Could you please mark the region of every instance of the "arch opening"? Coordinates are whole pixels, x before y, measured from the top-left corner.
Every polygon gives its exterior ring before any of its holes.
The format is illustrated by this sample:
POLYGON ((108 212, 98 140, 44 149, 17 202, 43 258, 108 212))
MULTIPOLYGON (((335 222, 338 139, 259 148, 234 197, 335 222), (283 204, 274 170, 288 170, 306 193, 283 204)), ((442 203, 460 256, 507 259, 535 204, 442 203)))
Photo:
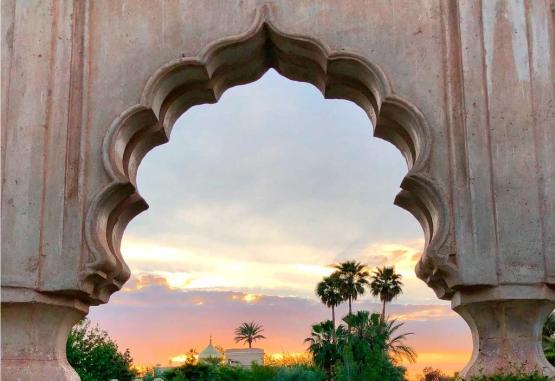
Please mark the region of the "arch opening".
POLYGON ((258 80, 270 67, 289 79, 313 84, 328 99, 345 99, 353 102, 362 108, 374 126, 374 135, 392 143, 402 152, 409 169, 401 185, 402 190, 395 199, 395 203, 412 213, 420 223, 425 234, 425 251, 417 267, 417 275, 428 283, 439 297, 447 299, 453 293, 445 281, 446 275, 455 276, 454 265, 445 258, 437 258, 436 250, 446 239, 448 228, 447 210, 439 190, 425 172, 431 144, 431 135, 424 117, 417 107, 393 93, 389 81, 381 69, 356 54, 332 52, 322 44, 310 38, 283 33, 261 13, 253 26, 244 34, 216 42, 197 57, 183 57, 167 64, 155 72, 146 85, 139 104, 131 107, 114 120, 105 137, 103 148, 104 167, 113 181, 94 198, 87 217, 87 242, 92 255, 82 274, 82 287, 92 304, 106 303, 111 294, 120 288, 130 276, 130 272, 121 255, 120 246, 123 232, 129 221, 149 206, 137 191, 136 176, 138 165, 149 150, 168 141, 173 125, 180 116, 193 106, 208 103, 215 103, 228 88, 258 80))

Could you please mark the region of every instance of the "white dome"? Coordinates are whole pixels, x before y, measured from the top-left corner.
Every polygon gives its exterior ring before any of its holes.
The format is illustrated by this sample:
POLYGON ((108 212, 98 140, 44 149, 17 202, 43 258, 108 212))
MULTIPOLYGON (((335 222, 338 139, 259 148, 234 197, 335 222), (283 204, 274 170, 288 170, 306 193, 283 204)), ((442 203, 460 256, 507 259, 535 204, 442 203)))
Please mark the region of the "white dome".
POLYGON ((206 359, 218 359, 223 357, 223 354, 215 348, 212 344, 212 340, 210 337, 210 341, 208 346, 203 350, 199 353, 199 360, 206 359))

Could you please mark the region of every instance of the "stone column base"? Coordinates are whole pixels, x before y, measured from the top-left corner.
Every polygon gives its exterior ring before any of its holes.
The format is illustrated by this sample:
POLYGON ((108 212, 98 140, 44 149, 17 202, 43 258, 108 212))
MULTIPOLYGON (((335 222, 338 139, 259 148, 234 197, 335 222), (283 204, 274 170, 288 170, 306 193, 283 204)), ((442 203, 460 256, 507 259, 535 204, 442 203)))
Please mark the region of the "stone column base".
POLYGON ((547 361, 542 348, 542 329, 547 317, 555 307, 555 302, 544 299, 522 299, 520 300, 494 300, 476 301, 454 305, 454 310, 463 317, 470 327, 473 338, 473 353, 470 362, 461 373, 461 377, 466 380, 474 376, 523 372, 530 373, 536 371, 542 374, 555 377, 555 368, 547 361))
POLYGON ((68 335, 73 325, 86 315, 84 311, 73 307, 31 302, 27 303, 16 302, 16 303, 3 302, 1 314, 2 345, 1 378, 5 381, 80 381, 79 376, 68 363, 66 357, 66 343, 68 335))

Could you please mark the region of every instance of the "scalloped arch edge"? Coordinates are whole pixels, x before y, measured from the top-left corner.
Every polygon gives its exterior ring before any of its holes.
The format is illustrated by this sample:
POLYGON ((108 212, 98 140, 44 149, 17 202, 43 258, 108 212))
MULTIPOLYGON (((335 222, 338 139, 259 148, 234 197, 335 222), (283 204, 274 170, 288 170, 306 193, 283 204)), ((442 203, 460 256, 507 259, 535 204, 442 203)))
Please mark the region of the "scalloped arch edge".
POLYGON ((317 87, 327 99, 338 98, 352 101, 364 110, 375 127, 374 135, 394 144, 405 157, 409 170, 401 186, 402 190, 396 198, 394 203, 412 213, 422 225, 426 238, 425 252, 417 267, 417 275, 428 283, 440 298, 448 298, 453 292, 443 279, 456 277, 456 267, 437 253, 447 240, 450 217, 443 194, 436 182, 429 178, 426 169, 429 165, 432 138, 429 127, 421 111, 413 104, 393 93, 388 78, 380 68, 358 55, 345 52, 332 52, 321 42, 312 38, 284 33, 272 23, 270 8, 262 7, 255 17, 255 21, 245 33, 216 41, 208 46, 198 57, 179 58, 161 67, 149 78, 141 96, 141 103, 131 107, 116 118, 108 129, 103 142, 102 151, 104 167, 112 182, 98 193, 89 207, 86 219, 86 241, 91 254, 81 274, 82 289, 92 305, 107 302, 111 293, 120 289, 131 274, 120 253, 121 237, 129 221, 149 206, 136 190, 136 171, 143 157, 153 148, 168 141, 173 125, 179 116, 195 105, 217 102, 222 93, 233 86, 254 82, 272 67, 288 79, 310 83, 317 87))

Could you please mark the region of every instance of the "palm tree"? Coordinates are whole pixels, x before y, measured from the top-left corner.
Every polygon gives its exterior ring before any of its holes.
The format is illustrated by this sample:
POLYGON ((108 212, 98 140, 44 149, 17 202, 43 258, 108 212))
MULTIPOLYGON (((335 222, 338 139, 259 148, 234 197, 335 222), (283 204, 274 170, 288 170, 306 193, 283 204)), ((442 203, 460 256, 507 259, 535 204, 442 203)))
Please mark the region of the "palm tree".
POLYGON ((328 320, 312 326, 311 336, 305 339, 305 343, 309 343, 308 351, 312 354, 315 365, 323 369, 326 374, 326 379, 332 381, 333 377, 334 366, 341 356, 340 345, 336 339, 344 337, 344 332, 341 326, 336 330, 332 321, 328 320))
POLYGON ((375 313, 371 314, 367 311, 358 311, 357 313, 344 317, 343 321, 349 325, 351 334, 358 339, 366 341, 370 346, 377 345, 384 345, 383 350, 387 351, 392 359, 396 361, 400 360, 404 358, 413 363, 416 358, 416 352, 409 346, 405 344, 406 338, 413 333, 396 334, 399 329, 403 326, 403 323, 399 323, 395 320, 384 321, 379 314, 375 313))
POLYGON ((332 317, 333 327, 335 328, 336 324, 335 313, 335 308, 343 301, 343 297, 341 287, 341 280, 337 273, 335 273, 325 278, 320 282, 319 282, 316 288, 316 293, 320 298, 323 304, 332 309, 332 317))
MULTIPOLYGON (((397 361, 403 358, 407 359, 410 363, 414 363, 416 360, 417 354, 411 347, 405 344, 405 341, 408 336, 414 334, 410 332, 399 334, 395 334, 403 325, 403 323, 399 323, 394 319, 387 321, 382 320, 381 315, 379 319, 383 326, 383 332, 387 339, 386 344, 386 348, 388 352, 395 361, 397 361)), ((376 322, 378 319, 378 315, 374 314, 376 322)))
POLYGON ((349 314, 352 314, 352 301, 357 299, 359 295, 363 295, 365 291, 365 287, 369 284, 368 280, 369 276, 366 265, 355 261, 347 261, 334 265, 336 272, 340 278, 342 284, 341 286, 343 298, 348 301, 349 309, 349 314))
POLYGON ((371 339, 368 337, 371 332, 369 329, 372 325, 370 317, 370 313, 367 311, 358 311, 354 314, 350 314, 344 317, 343 320, 347 325, 349 327, 350 333, 360 339, 371 339))
POLYGON ((263 327, 259 325, 254 322, 249 323, 245 322, 235 329, 235 335, 236 335, 234 339, 236 343, 243 342, 248 343, 250 349, 252 347, 252 343, 258 340, 267 338, 261 334, 263 327))
POLYGON ((402 288, 403 284, 401 280, 402 276, 395 272, 395 268, 393 266, 389 267, 385 266, 377 269, 372 276, 372 281, 370 285, 370 289, 373 296, 379 296, 379 297, 383 304, 381 318, 383 322, 385 319, 385 315, 386 303, 391 301, 400 294, 402 293, 402 288))

